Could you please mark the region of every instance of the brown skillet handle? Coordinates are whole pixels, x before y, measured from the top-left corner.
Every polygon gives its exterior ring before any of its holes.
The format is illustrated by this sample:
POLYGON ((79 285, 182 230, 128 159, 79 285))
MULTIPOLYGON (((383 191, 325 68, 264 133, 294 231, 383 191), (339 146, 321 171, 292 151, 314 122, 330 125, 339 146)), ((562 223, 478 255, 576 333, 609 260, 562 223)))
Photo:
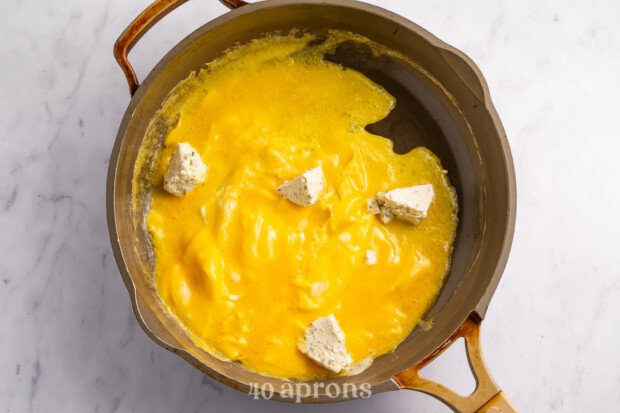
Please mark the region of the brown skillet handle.
POLYGON ((188 0, 156 0, 139 15, 134 19, 117 40, 114 46, 114 55, 125 75, 129 85, 130 93, 132 97, 140 84, 134 70, 128 60, 128 53, 142 36, 156 23, 169 13, 187 1, 188 0))
MULTIPOLYGON (((117 40, 114 46, 114 55, 125 75, 128 83, 132 97, 139 86, 139 82, 134 70, 128 60, 128 54, 140 38, 155 24, 172 11, 188 0, 155 0, 152 4, 133 20, 117 40)), ((235 9, 247 4, 244 0, 220 0, 221 3, 231 9, 235 9)))
POLYGON ((448 341, 423 361, 394 376, 393 380, 402 388, 420 391, 428 394, 442 401, 456 412, 463 413, 518 413, 516 407, 511 403, 492 378, 483 359, 480 342, 480 332, 481 318, 473 312, 448 341), (437 357, 456 340, 461 337, 465 339, 467 355, 470 366, 476 381, 476 388, 470 396, 462 396, 442 385, 433 381, 421 377, 419 371, 437 357))
POLYGON ((219 1, 230 9, 235 9, 243 6, 248 4, 246 1, 242 0, 221 0, 219 1))

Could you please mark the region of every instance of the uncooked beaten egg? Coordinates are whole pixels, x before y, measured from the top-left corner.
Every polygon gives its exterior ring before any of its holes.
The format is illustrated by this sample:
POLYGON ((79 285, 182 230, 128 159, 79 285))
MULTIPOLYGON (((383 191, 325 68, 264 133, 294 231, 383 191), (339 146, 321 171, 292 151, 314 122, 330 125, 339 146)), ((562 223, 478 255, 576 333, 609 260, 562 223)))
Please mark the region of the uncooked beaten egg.
POLYGON ((309 359, 297 346, 312 321, 333 314, 345 336, 347 350, 354 363, 390 352, 413 330, 436 299, 449 265, 457 222, 455 194, 437 156, 422 146, 402 155, 394 153, 390 139, 368 133, 365 126, 385 118, 397 103, 388 92, 358 72, 322 59, 333 45, 354 35, 333 31, 325 43, 312 42, 312 35, 269 36, 234 48, 189 78, 167 100, 163 113, 175 121, 155 162, 148 226, 154 248, 157 291, 172 315, 177 318, 199 346, 263 374, 299 379, 318 378, 334 374, 309 359), (385 223, 368 210, 368 200, 383 191, 431 183, 435 193, 426 218, 415 224, 397 219, 385 223), (163 190, 163 180, 174 147, 180 143, 190 143, 207 167, 204 181, 183 196, 174 196, 163 190), (279 194, 276 187, 310 169, 322 167, 324 184, 315 204, 298 206, 279 194))

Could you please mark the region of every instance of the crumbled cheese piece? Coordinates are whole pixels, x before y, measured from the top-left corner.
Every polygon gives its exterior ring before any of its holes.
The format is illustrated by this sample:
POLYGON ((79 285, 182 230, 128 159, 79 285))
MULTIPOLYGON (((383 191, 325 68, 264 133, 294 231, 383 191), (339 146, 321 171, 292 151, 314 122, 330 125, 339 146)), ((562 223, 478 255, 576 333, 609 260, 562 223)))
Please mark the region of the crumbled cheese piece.
POLYGON ((375 265, 378 261, 376 252, 373 250, 367 250, 366 252, 365 261, 367 265, 375 265))
POLYGON ((380 212, 380 217, 381 221, 385 224, 389 223, 394 217, 394 215, 390 209, 388 208, 382 208, 380 212))
POLYGON ((369 198, 367 201, 367 210, 372 214, 380 214, 381 210, 378 201, 376 197, 372 197, 374 198, 369 198))
POLYGON ((301 206, 308 206, 316 203, 323 188, 324 175, 321 166, 320 166, 307 170, 307 171, 293 179, 285 182, 276 188, 279 193, 285 198, 294 203, 301 206))
POLYGON ((348 353, 345 344, 345 336, 333 314, 328 316, 316 319, 306 330, 304 339, 299 345, 299 349, 311 359, 320 365, 331 371, 337 373, 349 367, 352 363, 351 357, 348 353))
POLYGON ((415 224, 419 224, 420 220, 426 218, 428 209, 434 197, 433 184, 426 184, 409 187, 399 188, 386 192, 381 192, 376 195, 381 212, 381 218, 384 223, 388 222, 394 217, 415 224))
POLYGON ((367 211, 372 214, 378 215, 383 223, 386 224, 392 220, 394 216, 388 208, 382 209, 376 196, 367 200, 367 211))
POLYGON ((353 364, 348 368, 345 370, 345 374, 349 376, 360 374, 371 366, 374 360, 373 356, 369 356, 353 364))
POLYGON ((169 163, 167 171, 164 177, 164 189, 175 196, 182 196, 189 192, 197 185, 205 181, 207 166, 203 163, 198 151, 188 143, 179 143, 175 148, 169 163))

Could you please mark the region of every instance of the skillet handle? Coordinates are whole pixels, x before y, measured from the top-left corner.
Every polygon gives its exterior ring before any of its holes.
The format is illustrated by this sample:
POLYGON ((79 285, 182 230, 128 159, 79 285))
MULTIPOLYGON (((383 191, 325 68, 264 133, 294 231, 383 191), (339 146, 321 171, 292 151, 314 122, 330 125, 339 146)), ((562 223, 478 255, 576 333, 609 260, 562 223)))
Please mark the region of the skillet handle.
POLYGON ((221 4, 222 3, 230 9, 236 9, 243 6, 248 4, 249 3, 243 0, 220 0, 221 4))
MULTIPOLYGON (((139 86, 139 82, 135 72, 128 60, 128 54, 133 47, 148 30, 165 16, 188 0, 156 0, 135 18, 119 37, 115 43, 114 48, 114 55, 116 60, 124 73, 128 83, 131 96, 133 96, 139 86)), ((242 0, 220 0, 221 3, 231 9, 235 9, 248 3, 242 0)))
POLYGON ((463 413, 518 413, 516 407, 511 403, 492 378, 483 359, 480 342, 480 332, 481 318, 473 312, 452 336, 437 350, 419 363, 396 375, 392 378, 401 388, 420 391, 428 394, 442 401, 456 412, 463 413), (465 339, 468 361, 476 382, 476 388, 470 396, 462 396, 436 382, 421 377, 419 371, 437 357, 455 341, 461 337, 465 339))

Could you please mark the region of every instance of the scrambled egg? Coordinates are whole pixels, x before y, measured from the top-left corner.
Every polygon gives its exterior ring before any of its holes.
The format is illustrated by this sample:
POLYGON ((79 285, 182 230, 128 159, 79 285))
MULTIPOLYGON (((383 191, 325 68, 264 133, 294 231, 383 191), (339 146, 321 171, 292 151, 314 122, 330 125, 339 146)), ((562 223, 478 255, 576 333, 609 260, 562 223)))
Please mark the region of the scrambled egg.
POLYGON ((419 147, 404 155, 393 153, 391 140, 366 132, 365 126, 385 118, 397 102, 383 88, 357 72, 321 58, 337 42, 348 39, 347 33, 333 32, 324 44, 312 44, 312 35, 271 36, 234 48, 185 81, 163 106, 166 115, 177 122, 162 142, 164 146, 155 164, 150 212, 147 221, 155 251, 157 289, 162 301, 202 348, 264 374, 299 379, 319 378, 333 374, 316 364, 299 351, 297 345, 307 327, 318 318, 333 313, 346 335, 346 345, 354 363, 390 352, 411 332, 434 302, 448 269, 457 222, 455 193, 437 157, 426 148, 419 147), (385 224, 368 211, 368 200, 382 190, 432 183, 435 195, 426 218, 416 225, 396 220, 385 224), (163 178, 174 146, 184 141, 193 145, 208 168, 206 181, 181 198, 163 191, 163 178), (275 187, 317 165, 323 168, 326 184, 317 203, 305 208, 280 197, 275 187))

